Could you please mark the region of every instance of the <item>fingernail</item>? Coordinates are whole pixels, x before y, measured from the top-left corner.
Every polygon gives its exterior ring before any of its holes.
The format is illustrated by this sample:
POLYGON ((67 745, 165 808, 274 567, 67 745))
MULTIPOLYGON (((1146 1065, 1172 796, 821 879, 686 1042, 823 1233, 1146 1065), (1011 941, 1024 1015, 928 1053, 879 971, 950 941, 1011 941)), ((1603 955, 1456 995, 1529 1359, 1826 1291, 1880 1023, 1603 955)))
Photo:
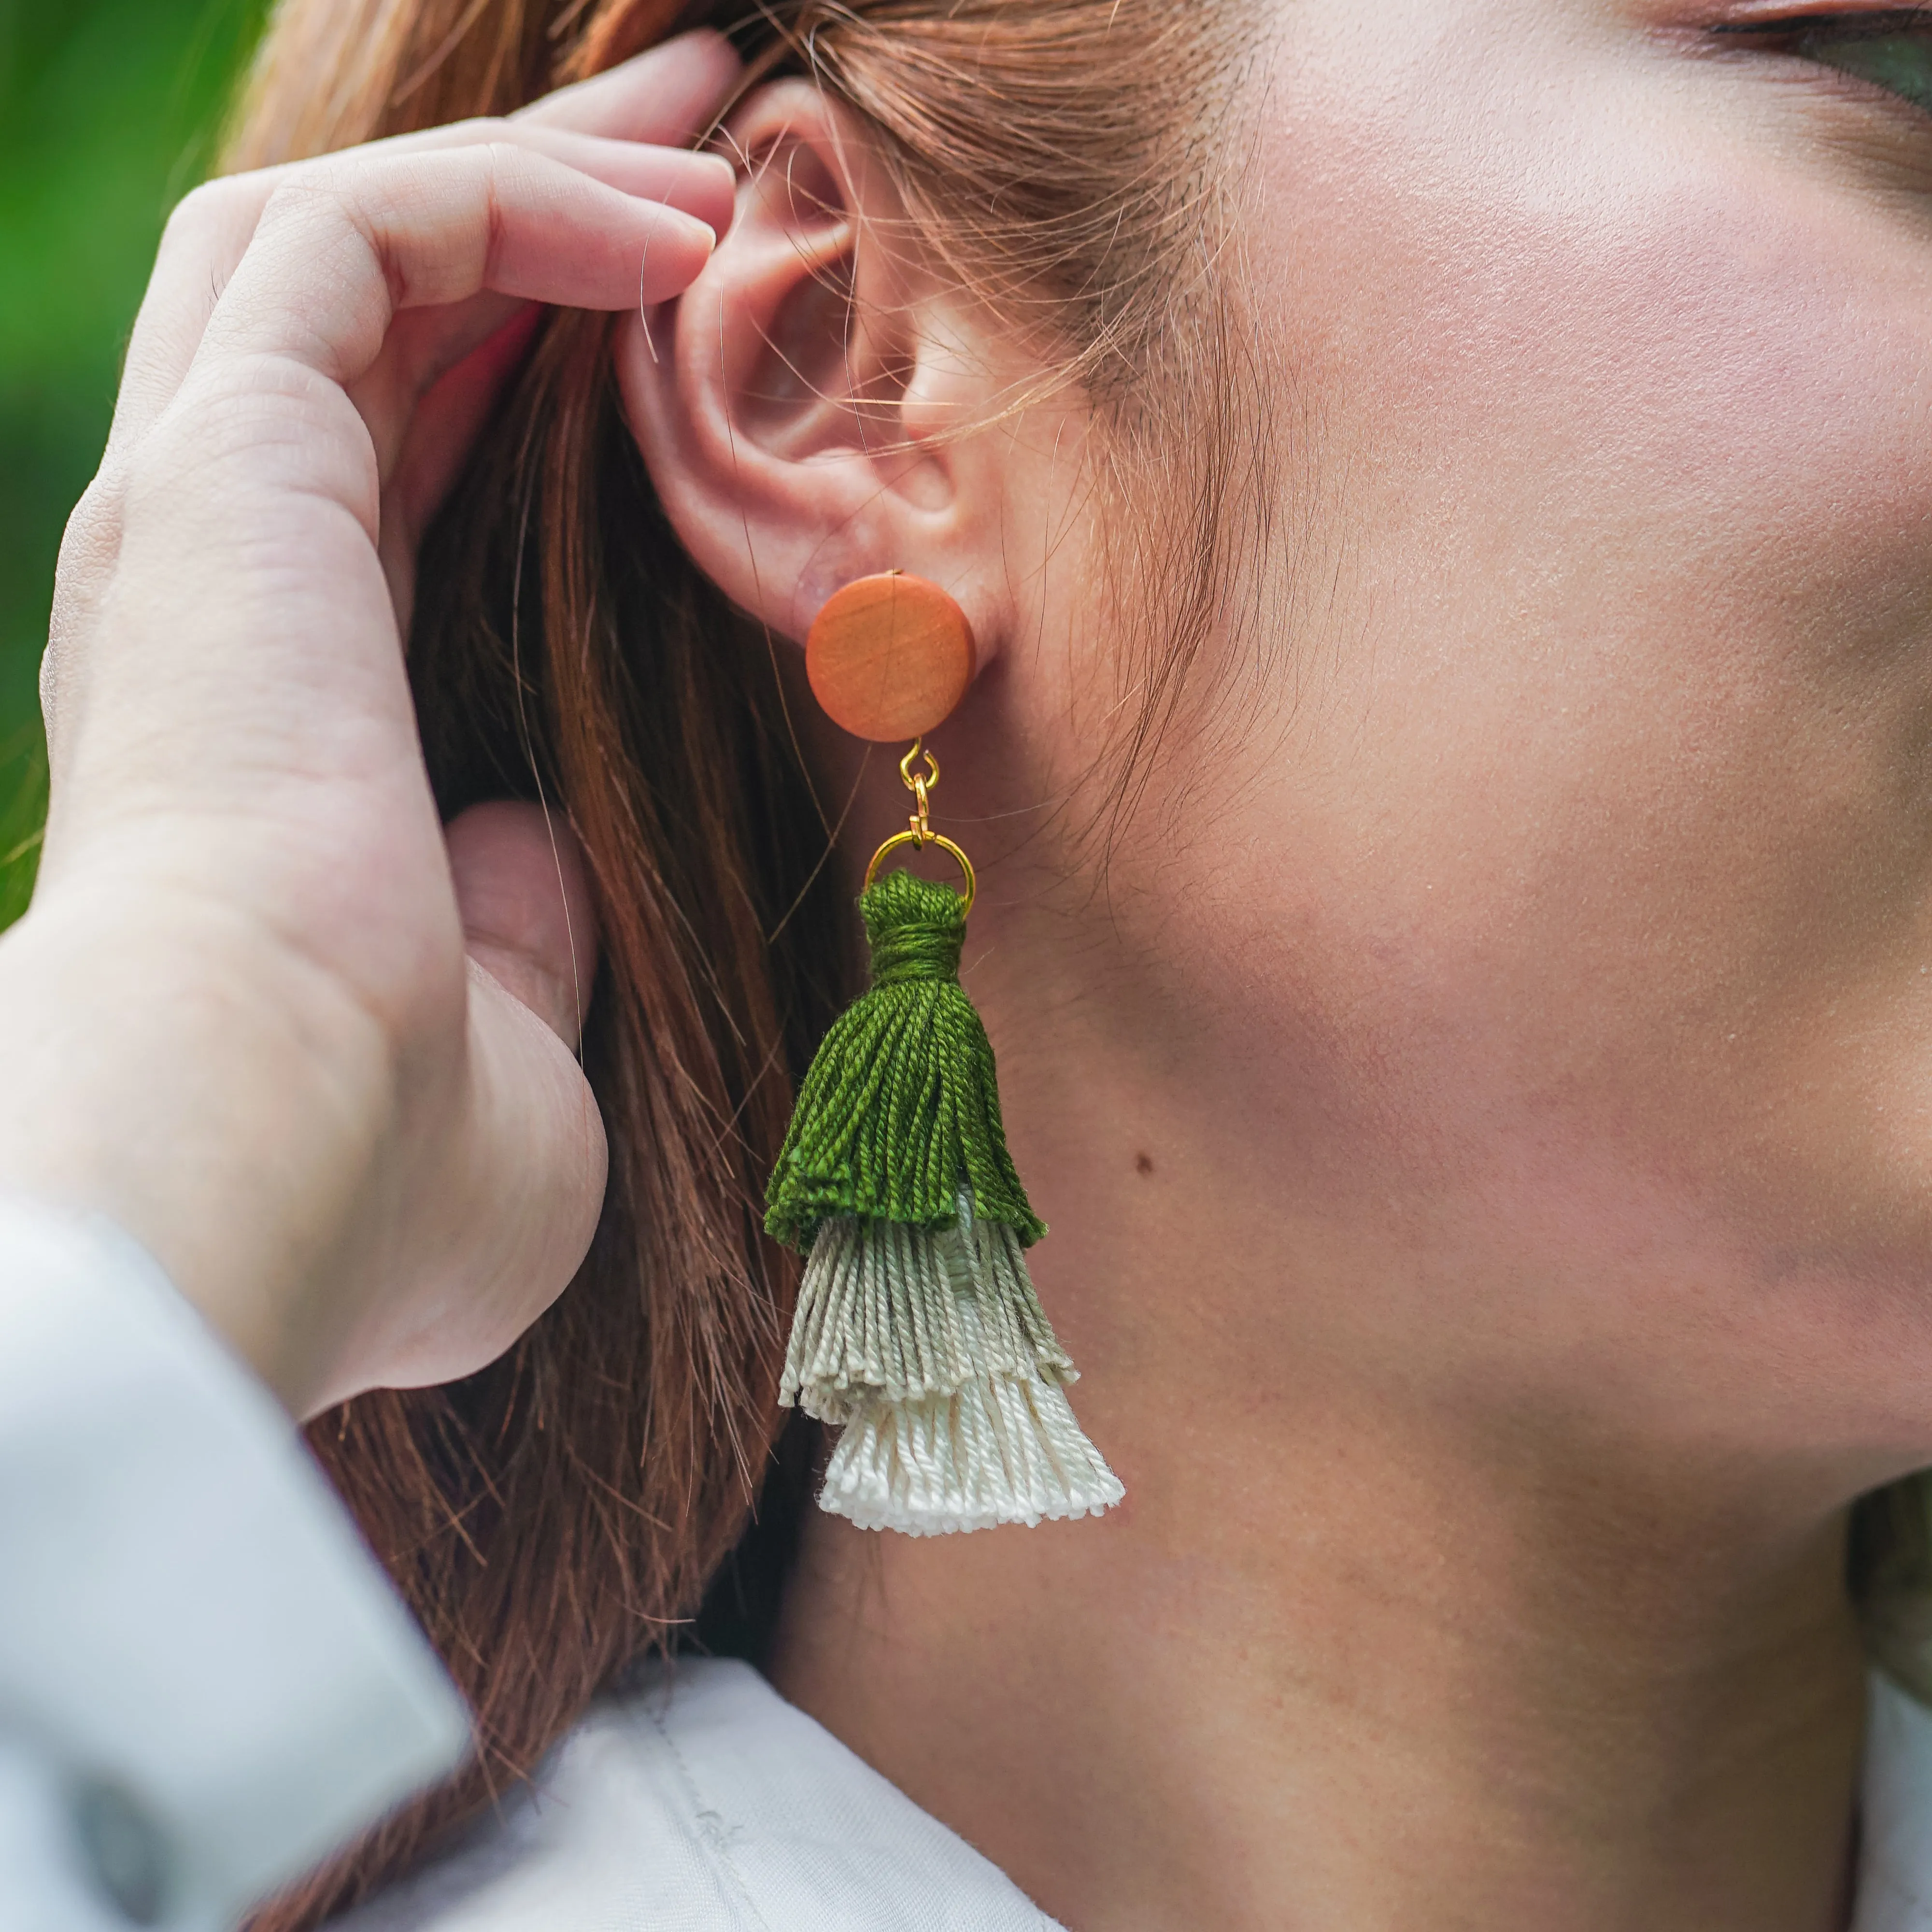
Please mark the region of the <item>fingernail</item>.
POLYGON ((652 236, 646 240, 647 249, 651 238, 672 238, 665 226, 668 223, 678 240, 691 246, 703 246, 706 260, 716 248, 718 233, 712 226, 699 218, 647 197, 635 197, 656 211, 657 219, 652 224, 652 236))

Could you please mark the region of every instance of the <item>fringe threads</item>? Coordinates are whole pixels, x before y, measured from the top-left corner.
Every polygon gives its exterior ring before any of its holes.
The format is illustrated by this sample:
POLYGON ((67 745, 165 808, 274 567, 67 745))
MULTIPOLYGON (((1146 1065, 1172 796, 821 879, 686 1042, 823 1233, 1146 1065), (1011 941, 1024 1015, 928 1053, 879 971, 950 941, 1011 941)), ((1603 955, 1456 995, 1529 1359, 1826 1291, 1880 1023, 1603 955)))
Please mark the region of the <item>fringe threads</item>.
POLYGON ((872 950, 872 985, 830 1030, 805 1081, 768 1192, 767 1231, 808 1255, 780 1399, 842 1430, 819 1501, 862 1527, 926 1535, 1100 1514, 1122 1498, 1123 1488, 1078 1426, 1064 1391, 1076 1374, 1036 1299, 1023 1251, 1046 1232, 1028 1202, 1006 1148, 991 1046, 957 976, 964 932, 964 906, 952 890, 898 871, 879 879, 860 902, 872 950))
POLYGON ((1077 1376, 1039 1304, 1015 1230, 975 1217, 963 1190, 956 1225, 934 1230, 840 1216, 821 1226, 806 1265, 780 1399, 844 1430, 826 1471, 820 1505, 866 1528, 925 1535, 1100 1514, 1123 1497, 1123 1488, 1079 1427, 1063 1390, 1077 1376))

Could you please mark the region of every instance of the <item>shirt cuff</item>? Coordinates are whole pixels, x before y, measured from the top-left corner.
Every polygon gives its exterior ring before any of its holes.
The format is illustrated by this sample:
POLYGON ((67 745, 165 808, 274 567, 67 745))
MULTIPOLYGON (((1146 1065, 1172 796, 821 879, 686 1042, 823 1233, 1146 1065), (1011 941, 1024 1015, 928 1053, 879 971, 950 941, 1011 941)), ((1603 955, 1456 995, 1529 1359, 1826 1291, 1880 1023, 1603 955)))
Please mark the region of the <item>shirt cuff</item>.
POLYGON ((41 1761, 63 1802, 76 1866, 136 1922, 182 1928, 223 1926, 454 1765, 469 1737, 464 1706, 280 1408, 223 1347, 146 1252, 108 1224, 0 1198, 0 1741, 41 1761))

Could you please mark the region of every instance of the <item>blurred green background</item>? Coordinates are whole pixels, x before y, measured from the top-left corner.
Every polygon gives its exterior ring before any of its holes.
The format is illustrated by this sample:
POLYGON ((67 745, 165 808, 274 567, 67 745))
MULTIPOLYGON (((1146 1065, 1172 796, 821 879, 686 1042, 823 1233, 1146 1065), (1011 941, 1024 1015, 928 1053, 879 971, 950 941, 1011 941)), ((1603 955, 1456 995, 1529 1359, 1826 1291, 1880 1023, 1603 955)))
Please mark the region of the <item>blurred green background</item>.
POLYGON ((208 169, 230 86, 258 31, 265 0, 0 0, 0 925, 18 913, 30 888, 45 777, 35 697, 36 667, 45 641, 56 554, 66 516, 95 468, 110 417, 121 355, 167 208, 208 169))

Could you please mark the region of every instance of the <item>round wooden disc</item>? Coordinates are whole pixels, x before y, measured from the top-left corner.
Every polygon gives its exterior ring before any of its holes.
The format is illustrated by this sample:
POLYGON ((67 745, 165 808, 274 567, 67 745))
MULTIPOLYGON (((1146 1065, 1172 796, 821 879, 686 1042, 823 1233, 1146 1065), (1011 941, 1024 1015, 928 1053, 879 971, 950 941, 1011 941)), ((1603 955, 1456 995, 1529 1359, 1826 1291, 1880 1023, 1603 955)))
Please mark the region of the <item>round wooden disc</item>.
POLYGON ((955 710, 970 682, 975 668, 975 644, 970 623, 958 602, 935 584, 911 574, 895 572, 862 578, 844 586, 822 608, 811 627, 806 644, 808 677, 818 701, 832 721, 857 737, 878 742, 913 740, 935 728, 955 710))

